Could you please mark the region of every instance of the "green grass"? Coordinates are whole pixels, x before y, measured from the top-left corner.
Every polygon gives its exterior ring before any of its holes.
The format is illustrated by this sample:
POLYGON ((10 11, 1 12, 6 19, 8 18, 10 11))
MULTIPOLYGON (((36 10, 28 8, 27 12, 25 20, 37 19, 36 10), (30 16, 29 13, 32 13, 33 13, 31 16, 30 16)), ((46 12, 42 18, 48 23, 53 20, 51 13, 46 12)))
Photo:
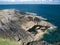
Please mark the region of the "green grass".
POLYGON ((20 45, 20 44, 14 41, 12 41, 8 39, 4 39, 0 38, 0 45, 20 45))

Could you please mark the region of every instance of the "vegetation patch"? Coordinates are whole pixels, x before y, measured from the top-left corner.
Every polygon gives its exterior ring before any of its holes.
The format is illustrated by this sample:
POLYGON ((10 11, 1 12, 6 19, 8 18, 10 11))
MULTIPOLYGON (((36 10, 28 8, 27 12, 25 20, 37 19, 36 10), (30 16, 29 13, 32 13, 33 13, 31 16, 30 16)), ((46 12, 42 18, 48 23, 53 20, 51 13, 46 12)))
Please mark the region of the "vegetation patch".
POLYGON ((0 38, 0 45, 20 45, 20 44, 14 41, 12 41, 8 39, 4 39, 0 38))

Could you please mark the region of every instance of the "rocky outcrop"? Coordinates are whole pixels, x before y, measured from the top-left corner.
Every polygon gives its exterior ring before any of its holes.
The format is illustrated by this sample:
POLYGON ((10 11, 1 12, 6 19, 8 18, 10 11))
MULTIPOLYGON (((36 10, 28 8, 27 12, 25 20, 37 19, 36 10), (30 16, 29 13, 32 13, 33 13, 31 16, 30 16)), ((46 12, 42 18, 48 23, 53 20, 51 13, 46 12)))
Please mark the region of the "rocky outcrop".
MULTIPOLYGON (((12 40, 18 41, 22 41, 24 44, 25 45, 29 42, 36 41, 36 40, 40 40, 43 36, 45 33, 47 29, 52 29, 57 28, 55 26, 50 23, 44 20, 48 20, 40 16, 35 15, 37 14, 25 12, 21 12, 17 10, 13 9, 4 9, 6 10, 1 10, 0 13, 0 37, 4 38, 8 38, 12 40)), ((31 45, 30 43, 29 45, 31 45)), ((34 44, 33 43, 33 45, 34 45, 34 44)), ((38 43, 38 45, 39 45, 39 44, 38 43)))
POLYGON ((40 40, 36 41, 30 42, 26 45, 52 45, 52 44, 45 42, 47 41, 41 41, 40 40))

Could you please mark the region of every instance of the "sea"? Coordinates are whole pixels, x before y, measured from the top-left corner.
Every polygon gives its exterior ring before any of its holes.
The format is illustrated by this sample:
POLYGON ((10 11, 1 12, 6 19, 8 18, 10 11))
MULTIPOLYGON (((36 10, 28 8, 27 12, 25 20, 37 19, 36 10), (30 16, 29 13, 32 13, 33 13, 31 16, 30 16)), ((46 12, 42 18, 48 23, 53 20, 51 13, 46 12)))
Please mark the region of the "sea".
POLYGON ((39 16, 41 16, 48 19, 47 21, 52 23, 53 25, 57 26, 57 29, 52 33, 44 35, 43 39, 41 39, 51 43, 58 41, 60 41, 60 5, 48 4, 10 4, 8 5, 0 5, 0 10, 7 9, 15 9, 19 10, 23 12, 28 12, 35 13, 39 16))

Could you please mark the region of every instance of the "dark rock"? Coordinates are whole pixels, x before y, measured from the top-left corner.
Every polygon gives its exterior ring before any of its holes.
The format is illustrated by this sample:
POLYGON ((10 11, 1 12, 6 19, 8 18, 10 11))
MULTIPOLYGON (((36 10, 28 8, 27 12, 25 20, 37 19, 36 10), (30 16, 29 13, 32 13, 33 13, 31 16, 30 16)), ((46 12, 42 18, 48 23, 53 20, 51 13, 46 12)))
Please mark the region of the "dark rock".
POLYGON ((32 41, 34 42, 30 42, 26 45, 51 45, 51 44, 45 41, 32 41))

